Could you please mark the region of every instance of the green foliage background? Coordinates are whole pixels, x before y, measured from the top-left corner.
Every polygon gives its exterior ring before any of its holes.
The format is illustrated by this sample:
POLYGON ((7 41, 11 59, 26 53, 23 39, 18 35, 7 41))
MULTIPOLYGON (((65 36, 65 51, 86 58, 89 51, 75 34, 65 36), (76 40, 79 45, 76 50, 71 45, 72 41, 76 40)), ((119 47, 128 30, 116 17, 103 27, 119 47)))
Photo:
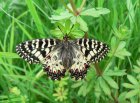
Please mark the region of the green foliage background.
POLYGON ((0 103, 139 103, 140 101, 140 0, 72 0, 0 0, 0 103), (15 53, 15 49, 16 45, 24 41, 39 38, 55 38, 62 39, 64 35, 62 33, 57 27, 59 25, 64 33, 68 33, 70 30, 72 25, 74 25, 74 28, 70 34, 71 39, 82 38, 85 33, 88 34, 88 38, 93 38, 106 43, 110 46, 111 49, 107 57, 98 64, 93 64, 90 68, 85 79, 76 81, 70 78, 69 73, 66 73, 66 76, 60 81, 53 81, 48 78, 42 71, 41 65, 31 65, 26 62, 22 59, 15 53))

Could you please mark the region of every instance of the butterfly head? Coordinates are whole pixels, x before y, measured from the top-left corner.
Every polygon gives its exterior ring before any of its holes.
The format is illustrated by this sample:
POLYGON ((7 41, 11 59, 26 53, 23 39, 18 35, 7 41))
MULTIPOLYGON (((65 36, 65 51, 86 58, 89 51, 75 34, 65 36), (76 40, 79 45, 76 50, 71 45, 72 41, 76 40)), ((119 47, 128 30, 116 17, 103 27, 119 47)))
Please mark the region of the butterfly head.
POLYGON ((69 40, 69 36, 66 34, 63 38, 64 41, 68 41, 69 40))
POLYGON ((58 26, 58 27, 64 36, 63 39, 64 41, 68 41, 69 37, 70 39, 70 34, 74 26, 73 24, 72 26, 69 31, 70 32, 66 32, 62 31, 61 27, 58 26))

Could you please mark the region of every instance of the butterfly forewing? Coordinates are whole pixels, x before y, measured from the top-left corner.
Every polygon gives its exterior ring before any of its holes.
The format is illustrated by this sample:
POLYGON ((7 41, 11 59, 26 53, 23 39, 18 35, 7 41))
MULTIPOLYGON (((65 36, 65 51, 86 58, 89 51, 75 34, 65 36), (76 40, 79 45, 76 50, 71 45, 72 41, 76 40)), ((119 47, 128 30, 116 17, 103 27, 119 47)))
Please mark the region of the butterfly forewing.
POLYGON ((30 63, 41 63, 43 66, 45 73, 46 71, 48 75, 51 79, 55 80, 56 79, 61 79, 65 74, 66 69, 65 71, 63 64, 62 66, 62 61, 59 57, 58 59, 58 49, 60 48, 55 49, 60 42, 58 41, 60 40, 52 39, 37 39, 35 40, 27 41, 20 44, 16 47, 16 50, 19 55, 24 59, 30 63))
POLYGON ((41 63, 39 62, 43 61, 47 54, 49 54, 52 49, 52 47, 58 44, 59 42, 57 40, 53 39, 34 39, 36 40, 27 41, 22 43, 17 46, 16 45, 16 50, 19 55, 20 56, 24 59, 30 63, 41 63))
POLYGON ((86 57, 87 61, 92 62, 98 62, 103 59, 106 55, 108 53, 109 49, 108 45, 103 43, 96 40, 90 39, 78 39, 77 41, 76 39, 76 44, 79 45, 81 51, 84 55, 86 57))

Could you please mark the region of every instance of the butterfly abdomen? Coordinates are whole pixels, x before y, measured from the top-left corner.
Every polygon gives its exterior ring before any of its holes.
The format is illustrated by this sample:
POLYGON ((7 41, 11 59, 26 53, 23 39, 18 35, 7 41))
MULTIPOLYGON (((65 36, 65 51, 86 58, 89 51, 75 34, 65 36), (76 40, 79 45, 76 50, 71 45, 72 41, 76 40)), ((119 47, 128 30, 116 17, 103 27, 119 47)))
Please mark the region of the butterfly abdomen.
POLYGON ((72 44, 68 41, 63 43, 62 42, 62 46, 60 50, 60 57, 62 61, 63 66, 66 68, 72 67, 71 66, 73 63, 73 58, 75 58, 76 57, 73 44, 72 44))

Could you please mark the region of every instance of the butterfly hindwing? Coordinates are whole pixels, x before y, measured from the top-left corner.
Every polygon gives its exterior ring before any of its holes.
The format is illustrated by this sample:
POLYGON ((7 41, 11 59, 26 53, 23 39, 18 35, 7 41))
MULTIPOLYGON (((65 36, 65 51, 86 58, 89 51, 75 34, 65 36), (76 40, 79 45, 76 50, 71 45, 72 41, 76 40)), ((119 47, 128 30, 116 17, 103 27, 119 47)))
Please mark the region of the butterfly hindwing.
POLYGON ((45 58, 47 54, 49 54, 52 49, 52 47, 58 44, 58 41, 54 39, 34 39, 36 40, 27 41, 22 43, 17 46, 16 45, 16 50, 20 57, 21 57, 27 61, 27 62, 32 63, 40 63, 45 58))
POLYGON ((65 69, 62 63, 62 60, 60 59, 59 50, 57 50, 60 48, 58 48, 56 49, 55 49, 47 55, 45 62, 45 64, 43 64, 44 71, 47 72, 48 76, 53 80, 60 80, 62 76, 63 78, 64 76, 66 71, 66 67, 65 69))
POLYGON ((79 45, 80 49, 85 56, 87 60, 87 61, 94 62, 98 62, 104 58, 107 54, 109 50, 109 49, 108 45, 103 43, 96 40, 90 39, 78 39, 77 41, 76 39, 76 44, 79 45))
POLYGON ((69 72, 71 73, 71 77, 75 77, 76 81, 77 80, 81 78, 82 80, 85 76, 87 72, 88 67, 89 69, 89 64, 86 59, 82 52, 81 53, 80 48, 74 48, 74 51, 76 56, 77 57, 73 58, 73 62, 74 62, 72 66, 70 68, 69 72))

